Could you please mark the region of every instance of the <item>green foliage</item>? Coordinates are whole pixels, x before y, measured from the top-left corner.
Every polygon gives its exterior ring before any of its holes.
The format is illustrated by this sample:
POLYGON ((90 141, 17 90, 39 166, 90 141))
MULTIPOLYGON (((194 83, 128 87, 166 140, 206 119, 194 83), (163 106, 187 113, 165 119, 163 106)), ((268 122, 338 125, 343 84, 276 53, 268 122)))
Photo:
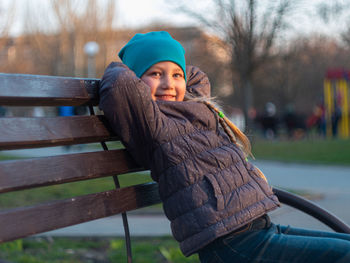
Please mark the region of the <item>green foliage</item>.
MULTIPOLYGON (((133 258, 135 263, 161 263, 165 262, 170 263, 195 263, 199 262, 198 256, 196 255, 186 258, 181 252, 178 244, 173 238, 169 237, 154 237, 150 238, 136 238, 132 240, 132 250, 133 258)), ((126 262, 126 258, 125 245, 123 240, 112 240, 110 246, 111 250, 109 255, 109 259, 113 262, 126 262)))
POLYGON ((22 158, 15 156, 8 155, 2 154, 0 151, 0 161, 10 160, 21 159, 22 159, 22 158))
POLYGON ((350 165, 350 140, 332 139, 334 140, 310 140, 288 141, 277 141, 255 140, 252 147, 254 156, 258 159, 265 160, 273 160, 289 162, 311 163, 318 164, 350 165))
POLYGON ((26 263, 68 263, 99 262, 95 260, 104 257, 103 253, 101 252, 108 248, 108 241, 103 239, 83 238, 31 238, 5 243, 0 245, 0 258, 5 259, 11 262, 26 263), (8 249, 15 247, 18 242, 22 245, 21 250, 15 249, 8 249))
MULTIPOLYGON (((10 262, 23 263, 74 263, 97 262, 127 262, 126 257, 125 240, 120 238, 44 238, 36 237, 38 238, 29 238, 6 243, 0 245, 0 258, 10 262)), ((178 243, 171 237, 153 237, 149 238, 133 238, 132 243, 133 263, 195 263, 199 262, 197 254, 187 258, 184 257, 180 251, 178 243)))
POLYGON ((22 240, 17 240, 12 242, 1 244, 0 247, 0 251, 5 251, 10 253, 14 253, 21 252, 23 249, 23 244, 22 240))
POLYGON ((186 261, 183 260, 185 260, 183 255, 181 251, 178 247, 172 247, 168 248, 164 247, 160 247, 160 253, 166 258, 167 262, 176 263, 189 262, 194 263, 198 262, 198 257, 196 256, 192 256, 186 259, 186 261))
POLYGON ((5 160, 11 160, 11 157, 3 155, 0 155, 0 161, 5 160))

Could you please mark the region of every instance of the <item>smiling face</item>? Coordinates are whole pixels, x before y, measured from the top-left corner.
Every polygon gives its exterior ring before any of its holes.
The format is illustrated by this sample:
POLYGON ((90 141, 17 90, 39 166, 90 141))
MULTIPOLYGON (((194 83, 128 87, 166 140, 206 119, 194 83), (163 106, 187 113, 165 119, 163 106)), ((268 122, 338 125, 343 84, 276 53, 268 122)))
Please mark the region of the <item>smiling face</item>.
POLYGON ((141 80, 143 80, 151 89, 151 96, 154 101, 160 100, 167 101, 183 101, 186 90, 186 82, 184 77, 184 73, 180 67, 176 64, 169 61, 160 62, 153 65, 141 76, 141 80))

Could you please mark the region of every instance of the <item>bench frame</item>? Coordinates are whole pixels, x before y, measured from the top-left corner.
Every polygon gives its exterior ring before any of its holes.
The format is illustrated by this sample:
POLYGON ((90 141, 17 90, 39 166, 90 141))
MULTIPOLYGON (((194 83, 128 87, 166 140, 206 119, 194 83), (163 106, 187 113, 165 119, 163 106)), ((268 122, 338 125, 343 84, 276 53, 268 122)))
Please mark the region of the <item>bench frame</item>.
MULTIPOLYGON (((56 117, 50 118, 43 117, 33 118, 14 117, 10 118, 0 118, 0 151, 5 150, 70 145, 95 142, 100 142, 104 151, 8 161, 0 161, 0 194, 39 187, 92 179, 112 175, 116 190, 80 196, 63 200, 53 201, 28 207, 0 210, 0 225, 7 225, 7 229, 1 228, 0 233, 0 243, 56 229, 121 213, 124 227, 128 262, 132 262, 131 243, 129 229, 126 212, 161 202, 158 193, 158 186, 155 182, 121 188, 117 175, 125 173, 145 170, 129 156, 126 150, 109 150, 105 142, 119 140, 112 132, 103 116, 95 115, 94 106, 98 106, 98 79, 91 79, 0 73, 0 106, 88 106, 91 116, 56 117), (59 167, 63 170, 58 172, 52 169, 59 167), (23 177, 23 169, 28 173, 23 177)), ((334 215, 315 204, 303 198, 280 189, 274 188, 275 193, 281 202, 306 213, 319 220, 337 232, 350 233, 350 227, 334 215)))

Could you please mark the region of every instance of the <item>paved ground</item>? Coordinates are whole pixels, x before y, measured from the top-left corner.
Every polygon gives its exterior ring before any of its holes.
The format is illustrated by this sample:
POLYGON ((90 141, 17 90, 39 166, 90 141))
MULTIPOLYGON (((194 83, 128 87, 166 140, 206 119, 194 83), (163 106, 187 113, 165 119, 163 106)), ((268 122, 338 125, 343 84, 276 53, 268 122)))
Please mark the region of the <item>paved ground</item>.
MULTIPOLYGON (((316 194, 322 194, 323 198, 319 200, 314 200, 314 202, 325 208, 337 216, 350 225, 350 209, 348 209, 350 201, 350 167, 314 165, 289 164, 274 162, 256 162, 256 165, 264 171, 272 185, 288 189, 304 190, 316 194)), ((314 219, 288 207, 284 207, 272 213, 275 222, 283 224, 289 224, 293 226, 307 227, 314 229, 328 229, 328 227, 324 226, 314 219)))
MULTIPOLYGON (((323 199, 313 201, 320 205, 338 216, 350 225, 350 211, 349 207, 350 199, 350 167, 314 165, 287 164, 277 162, 255 161, 255 163, 267 176, 270 183, 275 186, 290 189, 304 190, 316 194, 323 194, 323 199)), ((95 221, 45 233, 43 235, 85 236, 83 235, 110 236, 123 235, 122 221, 120 216, 115 216, 106 219, 96 220, 95 221)), ((129 221, 131 234, 135 236, 166 235, 171 234, 168 220, 162 215, 140 215, 130 214, 129 221)), ((271 213, 273 222, 286 225, 289 224, 296 227, 305 227, 313 229, 318 229, 329 230, 329 228, 323 225, 316 220, 287 206, 283 207, 271 213)), ((43 149, 34 151, 14 151, 6 153, 37 156, 47 155, 47 149, 43 149)), ((59 147, 50 152, 50 154, 64 154, 65 150, 59 147)), ((78 151, 80 149, 72 149, 78 151)))

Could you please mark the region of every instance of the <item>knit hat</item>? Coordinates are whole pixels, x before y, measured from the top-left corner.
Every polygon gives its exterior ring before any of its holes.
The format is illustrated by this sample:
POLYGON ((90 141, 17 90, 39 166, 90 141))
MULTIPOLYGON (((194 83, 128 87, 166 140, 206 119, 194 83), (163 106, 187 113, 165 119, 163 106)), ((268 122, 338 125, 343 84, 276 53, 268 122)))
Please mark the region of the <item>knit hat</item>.
POLYGON ((171 37, 169 33, 165 31, 156 31, 144 34, 138 33, 124 46, 118 54, 123 63, 127 65, 130 69, 134 71, 137 76, 140 77, 153 65, 159 62, 168 61, 174 62, 183 70, 185 79, 186 79, 186 74, 185 51, 180 43, 171 37))

